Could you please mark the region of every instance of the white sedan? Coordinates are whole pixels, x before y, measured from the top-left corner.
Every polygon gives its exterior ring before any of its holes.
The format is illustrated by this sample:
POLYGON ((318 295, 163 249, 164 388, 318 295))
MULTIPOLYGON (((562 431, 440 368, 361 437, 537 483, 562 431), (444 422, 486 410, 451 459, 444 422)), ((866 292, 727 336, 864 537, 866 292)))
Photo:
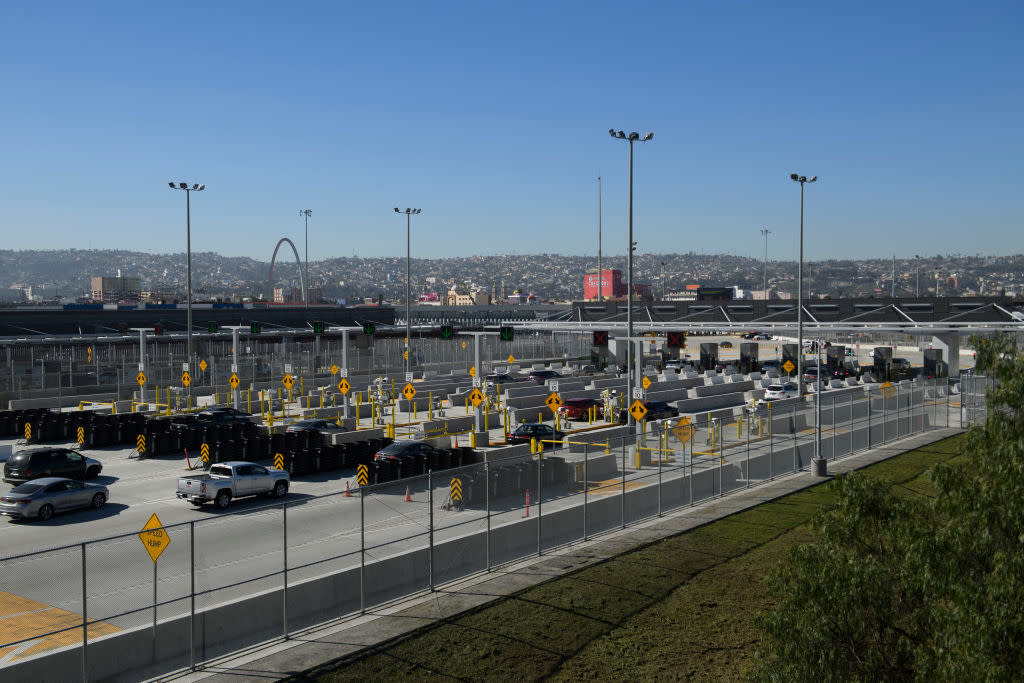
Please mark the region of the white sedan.
POLYGON ((765 391, 763 398, 758 401, 758 404, 764 404, 772 401, 789 398, 796 398, 800 396, 798 385, 794 383, 787 383, 783 384, 770 384, 765 391))

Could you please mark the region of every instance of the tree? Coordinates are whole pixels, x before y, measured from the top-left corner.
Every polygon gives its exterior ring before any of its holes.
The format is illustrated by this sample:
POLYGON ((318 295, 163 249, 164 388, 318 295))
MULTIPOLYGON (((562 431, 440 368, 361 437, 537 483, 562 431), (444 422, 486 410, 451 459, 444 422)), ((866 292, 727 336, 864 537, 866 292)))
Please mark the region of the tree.
POLYGON ((971 340, 978 352, 977 369, 996 381, 987 397, 988 415, 985 423, 969 428, 964 448, 965 460, 935 466, 928 472, 935 489, 934 497, 896 495, 892 485, 855 472, 837 477, 833 484, 838 495, 835 507, 816 516, 811 525, 821 534, 817 542, 795 548, 788 561, 770 575, 767 584, 775 605, 757 618, 766 638, 749 676, 754 680, 932 681, 1019 680, 1024 669, 1024 434, 1024 360, 1010 337, 971 340))

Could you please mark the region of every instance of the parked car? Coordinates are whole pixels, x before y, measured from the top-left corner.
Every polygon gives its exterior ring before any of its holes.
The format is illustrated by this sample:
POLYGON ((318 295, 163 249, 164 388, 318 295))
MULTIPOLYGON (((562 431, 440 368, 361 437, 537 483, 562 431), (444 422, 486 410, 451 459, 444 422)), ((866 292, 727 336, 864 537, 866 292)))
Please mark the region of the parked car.
MULTIPOLYGON (((644 406, 648 409, 643 419, 647 421, 672 418, 679 415, 678 409, 663 401, 650 400, 645 402, 644 406)), ((629 415, 628 410, 623 410, 619 412, 618 424, 627 424, 629 415)))
POLYGON ((184 431, 194 426, 203 426, 240 421, 253 421, 253 415, 252 414, 230 407, 215 407, 197 413, 194 420, 190 420, 172 421, 170 428, 176 431, 184 431))
POLYGON ((759 333, 754 335, 753 339, 758 341, 767 340, 772 340, 773 338, 771 334, 767 333, 759 333))
POLYGON ((760 362, 761 372, 765 374, 770 371, 774 371, 780 374, 784 373, 783 365, 781 361, 775 360, 768 360, 760 362))
POLYGON ((230 461, 212 465, 208 473, 204 474, 183 476, 179 478, 176 496, 198 507, 211 500, 218 509, 226 509, 234 498, 267 494, 271 494, 279 498, 287 494, 289 487, 289 476, 286 471, 267 468, 259 464, 242 461, 230 461))
POLYGON ((545 384, 546 381, 550 379, 558 379, 562 377, 562 374, 553 370, 533 370, 528 374, 528 378, 535 383, 541 385, 545 384))
POLYGON ((496 372, 487 375, 485 378, 486 381, 497 383, 519 382, 522 378, 503 372, 496 372))
POLYGON ((768 402, 776 400, 791 398, 796 398, 800 396, 798 384, 794 383, 783 383, 779 384, 772 384, 767 387, 763 396, 759 403, 768 402))
MULTIPOLYGON (((554 441, 559 442, 564 439, 565 433, 559 430, 555 430, 552 426, 542 423, 522 423, 513 431, 506 435, 506 441, 511 444, 522 443, 528 443, 534 438, 546 442, 554 441)), ((549 447, 556 444, 544 443, 545 448, 549 447)))
POLYGON ((733 348, 733 346, 732 342, 727 340, 724 340, 719 342, 719 344, 718 344, 720 348, 733 348))
POLYGON ((4 464, 4 482, 22 482, 45 477, 57 477, 81 480, 96 478, 102 470, 102 464, 97 460, 84 456, 72 449, 57 447, 48 447, 30 450, 21 451, 12 455, 4 464))
POLYGON ((304 419, 291 424, 286 428, 286 432, 314 432, 321 433, 344 432, 350 431, 348 427, 340 426, 334 421, 323 419, 304 419))
POLYGON ((107 487, 99 484, 88 484, 72 479, 60 477, 44 477, 20 484, 7 493, 0 497, 0 514, 18 519, 37 519, 41 521, 48 521, 55 513, 90 507, 96 509, 101 508, 108 499, 109 493, 107 487))
MULTIPOLYGON (((805 382, 814 382, 818 380, 818 369, 816 365, 809 365, 804 367, 803 378, 805 382)), ((821 373, 823 381, 827 381, 830 377, 830 371, 824 366, 822 366, 821 373)))
POLYGON ((603 416, 603 407, 602 403, 599 399, 589 398, 576 398, 572 399, 566 399, 558 409, 558 413, 566 420, 587 420, 589 419, 592 408, 596 408, 596 417, 599 418, 603 416))
POLYGON ((597 374, 602 371, 595 365, 583 365, 574 371, 573 374, 575 376, 589 376, 597 374))
POLYGON ((395 441, 377 452, 374 459, 378 461, 389 460, 399 460, 409 458, 413 458, 421 454, 427 456, 437 452, 435 447, 427 443, 420 441, 395 441))

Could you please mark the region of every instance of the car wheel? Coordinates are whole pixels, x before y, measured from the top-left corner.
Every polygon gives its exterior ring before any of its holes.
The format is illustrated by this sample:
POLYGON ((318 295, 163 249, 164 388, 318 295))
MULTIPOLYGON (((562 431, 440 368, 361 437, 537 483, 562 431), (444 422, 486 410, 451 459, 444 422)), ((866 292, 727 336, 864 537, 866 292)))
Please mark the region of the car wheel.
POLYGON ((230 491, 222 490, 217 495, 214 501, 215 507, 222 510, 227 508, 230 504, 232 497, 230 491))
POLYGON ((273 495, 278 498, 284 497, 288 491, 288 486, 287 482, 280 481, 275 484, 273 491, 273 495))
POLYGON ((96 467, 90 467, 86 472, 86 479, 93 479, 99 476, 100 469, 96 467))
POLYGON ((107 499, 105 494, 101 492, 97 492, 92 498, 91 505, 93 509, 98 509, 102 507, 105 503, 107 499))
POLYGON ((37 514, 38 521, 47 521, 53 517, 54 511, 53 505, 48 504, 44 504, 40 509, 37 514))

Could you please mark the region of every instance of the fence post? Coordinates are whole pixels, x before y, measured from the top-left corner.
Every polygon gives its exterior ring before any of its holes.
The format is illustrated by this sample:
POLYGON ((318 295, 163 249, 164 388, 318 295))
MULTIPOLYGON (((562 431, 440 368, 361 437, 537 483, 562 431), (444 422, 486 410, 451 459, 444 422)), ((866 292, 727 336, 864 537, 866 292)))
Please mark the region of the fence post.
POLYGON ((752 419, 748 419, 746 446, 746 488, 750 487, 751 472, 750 471, 750 440, 753 422, 752 417, 753 417, 753 413, 748 413, 752 419))
POLYGON ((667 431, 662 424, 662 430, 658 442, 658 486, 658 517, 662 517, 662 467, 662 462, 667 444, 667 431))
POLYGON ((625 449, 627 437, 622 435, 621 440, 621 470, 622 468, 621 483, 620 510, 621 526, 624 529, 626 525, 625 508, 626 474, 625 470, 626 456, 625 449))
POLYGON ((428 565, 428 578, 429 588, 432 593, 435 589, 434 580, 434 530, 433 507, 433 499, 432 470, 428 470, 427 476, 428 496, 428 526, 429 542, 428 565))
POLYGON ((88 636, 87 631, 88 618, 87 615, 87 583, 86 560, 86 545, 84 542, 80 544, 81 553, 82 605, 82 627, 83 631, 82 638, 82 678, 83 682, 89 681, 88 670, 87 645, 88 636))
POLYGON ((189 522, 190 534, 190 667, 193 672, 196 668, 195 641, 195 537, 194 532, 195 524, 194 520, 189 522))
POLYGON ((360 572, 359 576, 360 588, 360 614, 366 614, 365 597, 365 495, 366 487, 361 484, 359 488, 360 494, 360 572))
POLYGON ((538 456, 537 465, 537 553, 539 557, 543 553, 542 536, 542 501, 543 493, 542 489, 543 469, 543 464, 544 460, 543 456, 538 456))
POLYGON ((584 479, 583 483, 584 493, 583 516, 583 539, 588 541, 588 527, 587 510, 589 481, 588 472, 589 443, 585 443, 584 460, 584 479))
POLYGON ((833 393, 831 415, 832 437, 832 460, 836 460, 836 443, 838 436, 836 406, 836 398, 833 393))
POLYGON ((490 548, 491 534, 490 487, 489 461, 484 461, 485 477, 485 488, 486 520, 487 526, 485 547, 486 559, 486 568, 489 573, 491 570, 491 552, 490 548))
POLYGON ((283 543, 282 550, 283 555, 282 559, 283 565, 283 600, 282 604, 283 632, 283 639, 288 640, 288 575, 287 552, 288 548, 287 537, 287 505, 282 503, 282 522, 283 532, 282 539, 283 543))
POLYGON ((771 417, 770 405, 769 403, 768 422, 769 444, 769 481, 774 481, 774 475, 773 468, 774 462, 774 431, 772 426, 771 417))

